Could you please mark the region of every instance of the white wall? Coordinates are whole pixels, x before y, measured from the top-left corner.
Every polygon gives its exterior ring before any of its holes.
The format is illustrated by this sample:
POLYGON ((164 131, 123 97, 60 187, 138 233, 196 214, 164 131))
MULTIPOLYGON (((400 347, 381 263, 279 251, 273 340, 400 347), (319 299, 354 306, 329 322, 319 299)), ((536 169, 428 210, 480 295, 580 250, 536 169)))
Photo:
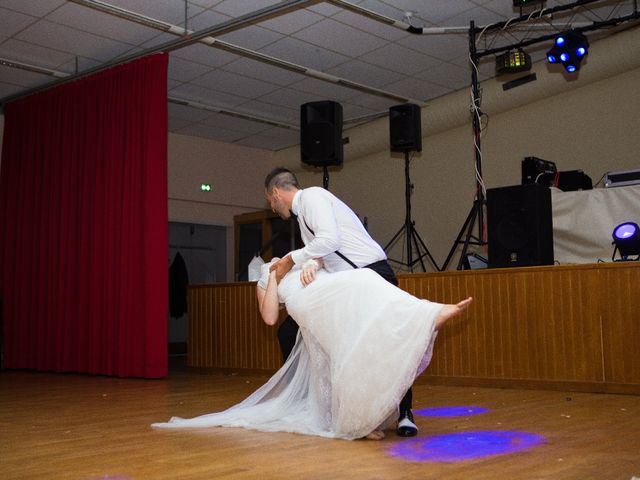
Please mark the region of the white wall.
MULTIPOLYGON (((500 82, 493 79, 482 84, 484 112, 489 115, 489 122, 482 136, 483 172, 487 188, 520 184, 520 161, 528 155, 555 161, 559 170, 583 169, 596 183, 605 171, 640 168, 640 57, 637 53, 640 46, 640 27, 592 44, 589 58, 583 64, 578 79, 568 79, 542 63, 533 66, 539 80, 504 92, 500 82)), ((422 114, 423 150, 411 163, 411 178, 415 186, 412 204, 416 228, 439 264, 443 262, 472 205, 475 191, 473 142, 469 108, 471 95, 465 90, 435 100, 425 107, 422 114)), ((371 234, 384 246, 404 221, 404 157, 389 152, 387 118, 345 132, 351 143, 346 146, 344 166, 330 172, 330 189, 353 207, 356 212, 368 216, 371 234)), ((322 172, 300 165, 298 147, 276 153, 276 162, 295 170, 304 186, 322 185, 322 172)), ((390 253, 390 258, 401 258, 402 245, 390 253)))
POLYGON ((227 227, 227 279, 233 279, 234 259, 233 216, 267 208, 264 196, 263 182, 266 175, 274 165, 272 152, 264 150, 228 144, 200 138, 169 133, 168 162, 169 221, 214 225, 227 227), (209 192, 201 192, 200 183, 209 183, 213 189, 209 192))

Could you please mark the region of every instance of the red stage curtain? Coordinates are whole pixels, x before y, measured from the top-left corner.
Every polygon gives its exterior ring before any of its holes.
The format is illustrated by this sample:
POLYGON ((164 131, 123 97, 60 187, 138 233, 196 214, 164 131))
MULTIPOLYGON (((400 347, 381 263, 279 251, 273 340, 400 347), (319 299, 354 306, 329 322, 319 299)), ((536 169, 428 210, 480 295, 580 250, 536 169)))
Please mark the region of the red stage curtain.
POLYGON ((168 243, 167 181, 167 54, 157 54, 12 102, 5 108, 5 126, 0 179, 0 260, 2 264, 0 283, 4 328, 4 367, 11 368, 157 378, 167 375, 168 243))

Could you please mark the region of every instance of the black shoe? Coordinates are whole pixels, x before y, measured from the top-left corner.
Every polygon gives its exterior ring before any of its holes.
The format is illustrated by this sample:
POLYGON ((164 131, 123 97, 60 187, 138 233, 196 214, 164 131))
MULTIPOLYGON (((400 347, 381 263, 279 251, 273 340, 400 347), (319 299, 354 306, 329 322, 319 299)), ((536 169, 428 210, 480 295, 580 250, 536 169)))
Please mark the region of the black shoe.
POLYGON ((414 421, 413 414, 409 409, 400 413, 398 424, 396 432, 398 436, 405 437, 412 437, 418 435, 418 429, 414 421))

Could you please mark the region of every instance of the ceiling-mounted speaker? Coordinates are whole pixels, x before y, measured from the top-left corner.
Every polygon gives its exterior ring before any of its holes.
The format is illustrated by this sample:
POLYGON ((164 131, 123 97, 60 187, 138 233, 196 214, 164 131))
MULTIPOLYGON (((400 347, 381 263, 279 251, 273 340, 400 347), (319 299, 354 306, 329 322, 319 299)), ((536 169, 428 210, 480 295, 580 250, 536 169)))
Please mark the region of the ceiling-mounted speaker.
POLYGON ((419 106, 414 104, 402 104, 389 108, 390 146, 391 150, 397 152, 418 151, 422 151, 421 118, 421 110, 419 106))
POLYGON ((318 101, 301 104, 300 146, 302 162, 314 166, 324 166, 341 165, 343 161, 343 145, 342 138, 343 114, 341 104, 333 101, 318 101))

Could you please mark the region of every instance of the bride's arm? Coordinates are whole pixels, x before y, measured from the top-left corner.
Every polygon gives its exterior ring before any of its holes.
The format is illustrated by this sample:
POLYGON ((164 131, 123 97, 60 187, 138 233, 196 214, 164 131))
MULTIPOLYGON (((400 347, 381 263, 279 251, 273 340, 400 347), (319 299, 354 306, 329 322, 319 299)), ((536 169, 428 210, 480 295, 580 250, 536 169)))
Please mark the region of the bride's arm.
POLYGON ((269 278, 266 289, 257 286, 256 290, 260 313, 264 321, 268 325, 273 325, 277 322, 279 315, 279 304, 277 290, 276 271, 269 272, 269 278))

